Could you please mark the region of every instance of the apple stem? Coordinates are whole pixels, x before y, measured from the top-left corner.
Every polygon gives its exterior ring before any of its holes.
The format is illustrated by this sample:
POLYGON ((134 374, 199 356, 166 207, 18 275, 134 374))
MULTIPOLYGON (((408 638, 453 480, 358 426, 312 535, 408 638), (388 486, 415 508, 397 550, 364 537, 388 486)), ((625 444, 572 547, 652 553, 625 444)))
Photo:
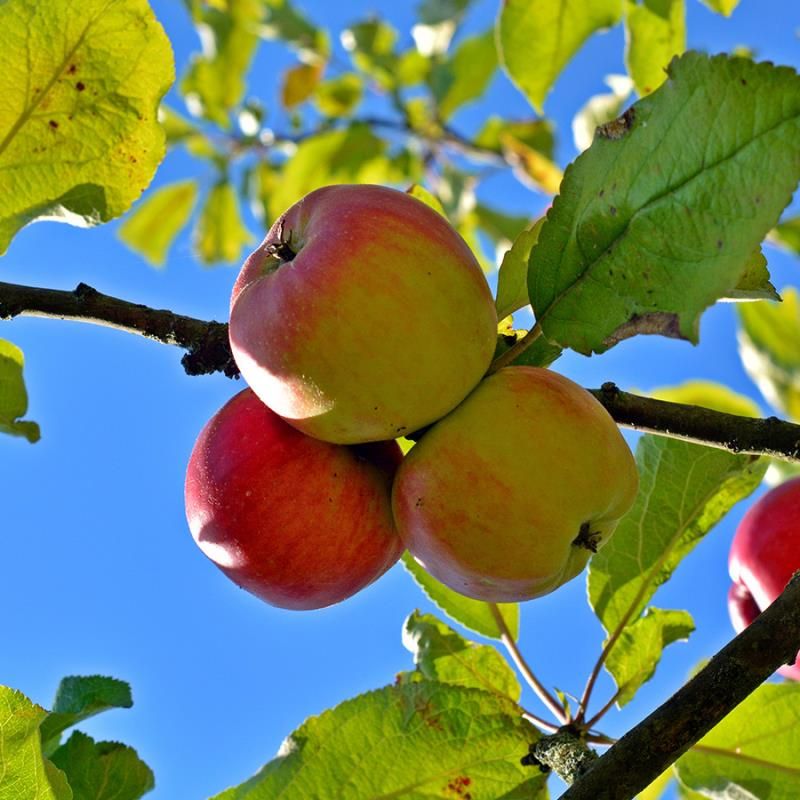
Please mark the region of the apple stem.
POLYGON ((530 330, 504 353, 496 358, 489 367, 486 374, 490 375, 502 368, 512 363, 516 358, 536 341, 542 334, 542 329, 537 322, 536 325, 530 330))
POLYGON ((487 603, 501 633, 501 640, 515 665, 530 687, 542 702, 562 725, 568 722, 567 715, 562 705, 553 697, 536 677, 520 651, 509 628, 496 603, 487 603))

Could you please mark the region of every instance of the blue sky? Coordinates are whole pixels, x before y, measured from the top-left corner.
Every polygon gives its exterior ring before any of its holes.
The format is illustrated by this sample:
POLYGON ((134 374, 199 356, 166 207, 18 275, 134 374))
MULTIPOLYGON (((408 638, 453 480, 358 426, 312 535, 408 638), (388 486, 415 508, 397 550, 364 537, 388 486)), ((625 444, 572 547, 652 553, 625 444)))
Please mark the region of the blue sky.
MULTIPOLYGON (((183 473, 195 437, 207 419, 242 386, 219 375, 191 379, 181 371, 179 351, 102 327, 28 318, 0 324, 0 334, 24 349, 31 418, 42 424, 42 440, 36 445, 0 436, 4 552, 0 568, 0 603, 7 610, 0 649, 0 680, 48 706, 60 677, 69 674, 110 674, 132 683, 134 709, 112 712, 81 726, 94 737, 121 740, 135 747, 157 774, 153 799, 205 798, 247 777, 274 755, 282 739, 306 718, 360 692, 387 684, 411 661, 399 638, 403 620, 412 609, 433 610, 400 566, 345 604, 316 612, 297 613, 270 608, 234 586, 196 549, 184 521, 183 473)), ((4 281, 68 289, 83 281, 109 294, 203 318, 225 320, 235 267, 204 269, 192 258, 188 233, 179 237, 165 270, 156 272, 116 239, 117 222, 89 231, 48 223, 30 226, 17 237, 2 262, 4 281)), ((700 346, 652 337, 625 342, 600 359, 566 355, 556 368, 589 387, 612 379, 625 388, 645 389, 698 377, 721 381, 765 404, 742 370, 736 351, 733 308, 722 304, 703 317, 700 346)), ((738 507, 696 550, 657 597, 661 607, 689 607, 699 628, 688 643, 669 648, 655 678, 625 712, 608 716, 603 729, 619 735, 677 688, 695 663, 719 649, 732 635, 725 605, 728 545, 744 507, 738 507)), ((579 694, 603 636, 587 605, 583 577, 523 608, 521 646, 544 684, 579 694)), ((695 0, 688 0, 689 45, 716 53, 743 44, 756 49, 759 58, 799 66, 800 7, 789 0, 745 0, 729 21, 716 16, 695 0)), ((572 117, 589 96, 604 89, 603 76, 623 72, 623 34, 620 28, 593 39, 565 71, 545 107, 559 129, 559 160, 563 166, 576 155, 569 130, 572 117)), ((373 11, 386 16, 409 42, 415 3, 299 2, 313 19, 335 31, 373 11)), ((460 131, 475 132, 490 109, 515 117, 530 115, 526 102, 500 74, 483 101, 463 109, 453 121, 460 131)), ((251 86, 271 111, 277 110, 276 75, 294 60, 281 45, 264 44, 251 73, 251 86)), ((174 46, 179 75, 199 43, 181 2, 152 0, 174 46)), ((482 198, 510 211, 535 215, 545 201, 507 177, 493 177, 482 186, 482 198)), ((199 174, 209 181, 214 177, 182 153, 168 156, 153 185, 199 174)), ((766 252, 777 287, 796 282, 797 262, 769 247, 766 252)), ((497 1, 478 0, 468 18, 467 33, 485 29, 496 15, 497 1)), ((609 694, 611 682, 603 678, 596 696, 599 705, 609 694)), ((258 223, 249 217, 250 229, 260 238, 258 223)), ((534 697, 522 702, 538 711, 534 697)))

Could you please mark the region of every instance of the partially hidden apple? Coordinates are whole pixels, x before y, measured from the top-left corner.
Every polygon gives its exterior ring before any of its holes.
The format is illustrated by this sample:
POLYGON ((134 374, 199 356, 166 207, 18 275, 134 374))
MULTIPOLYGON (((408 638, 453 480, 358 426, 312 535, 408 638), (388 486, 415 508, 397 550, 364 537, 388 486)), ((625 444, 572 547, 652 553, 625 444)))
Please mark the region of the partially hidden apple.
POLYGON ((604 544, 634 500, 638 487, 638 473, 632 454, 612 418, 593 396, 570 380, 545 368, 507 367, 486 378, 453 412, 429 429, 407 455, 397 473, 393 489, 393 507, 398 529, 411 554, 435 577, 456 591, 476 599, 498 602, 527 600, 550 592, 581 572, 592 554, 604 544))
POLYGON ((289 609, 314 609, 338 603, 374 581, 396 562, 404 549, 391 516, 391 483, 402 454, 395 441, 349 447, 330 444, 303 435, 266 407, 248 388, 232 398, 207 424, 197 439, 187 469, 185 489, 186 514, 193 537, 203 552, 234 582, 270 604, 289 609))
POLYGON ((396 190, 370 185, 334 185, 311 192, 277 220, 258 249, 247 258, 232 291, 229 333, 234 358, 245 380, 265 403, 299 430, 322 440, 345 444, 392 439, 432 423, 454 408, 483 377, 493 357, 497 332, 496 312, 490 289, 472 251, 443 217, 416 198, 396 190))
MULTIPOLYGON (((739 633, 779 596, 795 571, 800 570, 800 476, 785 482, 768 492, 746 512, 734 536, 729 557, 729 572, 733 583, 728 596, 728 607, 734 629, 739 633)), ((778 671, 781 675, 800 681, 800 655, 794 664, 781 667, 778 671)))

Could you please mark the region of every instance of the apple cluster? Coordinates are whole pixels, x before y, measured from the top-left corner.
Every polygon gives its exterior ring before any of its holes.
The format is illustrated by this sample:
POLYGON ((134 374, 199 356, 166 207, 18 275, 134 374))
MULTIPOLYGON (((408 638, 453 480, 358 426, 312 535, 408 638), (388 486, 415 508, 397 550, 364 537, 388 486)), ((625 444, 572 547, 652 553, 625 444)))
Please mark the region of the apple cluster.
MULTIPOLYGON (((729 554, 729 572, 733 582, 728 595, 728 609, 735 631, 740 632, 780 595, 795 571, 800 569, 800 477, 796 477, 767 492, 760 500, 748 509, 736 531, 729 554)), ((800 681, 800 653, 793 664, 783 666, 777 671, 785 677, 800 681)))
POLYGON ((233 356, 249 387, 230 400, 204 427, 191 454, 186 477, 186 511, 192 535, 203 552, 235 582, 272 605, 296 609, 320 608, 343 600, 377 579, 408 549, 421 565, 447 586, 470 597, 495 602, 524 600, 546 594, 577 575, 631 506, 639 484, 632 454, 612 419, 598 401, 574 382, 547 369, 513 365, 489 374, 497 340, 497 317, 491 291, 472 251, 442 216, 409 194, 379 186, 339 185, 315 190, 284 213, 245 262, 232 290, 229 332, 233 356), (410 434, 418 441, 404 458, 395 439, 410 434))

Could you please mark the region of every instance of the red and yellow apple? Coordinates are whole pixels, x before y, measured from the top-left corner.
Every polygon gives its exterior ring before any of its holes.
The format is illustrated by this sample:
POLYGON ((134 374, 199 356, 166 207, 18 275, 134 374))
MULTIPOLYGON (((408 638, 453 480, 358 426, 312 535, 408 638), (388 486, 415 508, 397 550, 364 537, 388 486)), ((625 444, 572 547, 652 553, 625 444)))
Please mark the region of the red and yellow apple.
POLYGON ((397 561, 403 549, 391 515, 391 483, 402 455, 395 441, 350 447, 326 443, 309 437, 289 426, 247 389, 236 395, 209 421, 197 439, 187 469, 185 491, 186 514, 193 537, 203 552, 234 582, 270 604, 289 609, 312 609, 331 605, 349 597, 378 578, 397 561))
POLYGON ((592 553, 603 545, 632 504, 638 488, 638 473, 632 454, 612 418, 593 396, 570 380, 545 368, 507 367, 488 377, 452 412, 426 432, 400 465, 393 488, 393 508, 398 529, 409 551, 426 570, 449 587, 472 598, 496 602, 521 601, 549 593, 581 572, 592 553))
MULTIPOLYGON (((778 597, 795 571, 800 570, 800 477, 792 479, 769 491, 756 503, 748 509, 736 531, 729 554, 729 571, 733 583, 728 596, 728 608, 734 628, 738 633, 749 625, 758 615, 778 597)), ((800 656, 794 664, 781 667, 778 672, 789 679, 800 680, 800 656)))
POLYGON ((246 261, 231 293, 230 342, 237 365, 248 384, 267 405, 299 430, 325 441, 347 444, 392 439, 430 424, 450 411, 478 384, 490 364, 496 344, 496 312, 489 287, 471 250, 444 218, 416 198, 399 191, 373 185, 335 185, 311 192, 277 220, 258 249, 246 261))

